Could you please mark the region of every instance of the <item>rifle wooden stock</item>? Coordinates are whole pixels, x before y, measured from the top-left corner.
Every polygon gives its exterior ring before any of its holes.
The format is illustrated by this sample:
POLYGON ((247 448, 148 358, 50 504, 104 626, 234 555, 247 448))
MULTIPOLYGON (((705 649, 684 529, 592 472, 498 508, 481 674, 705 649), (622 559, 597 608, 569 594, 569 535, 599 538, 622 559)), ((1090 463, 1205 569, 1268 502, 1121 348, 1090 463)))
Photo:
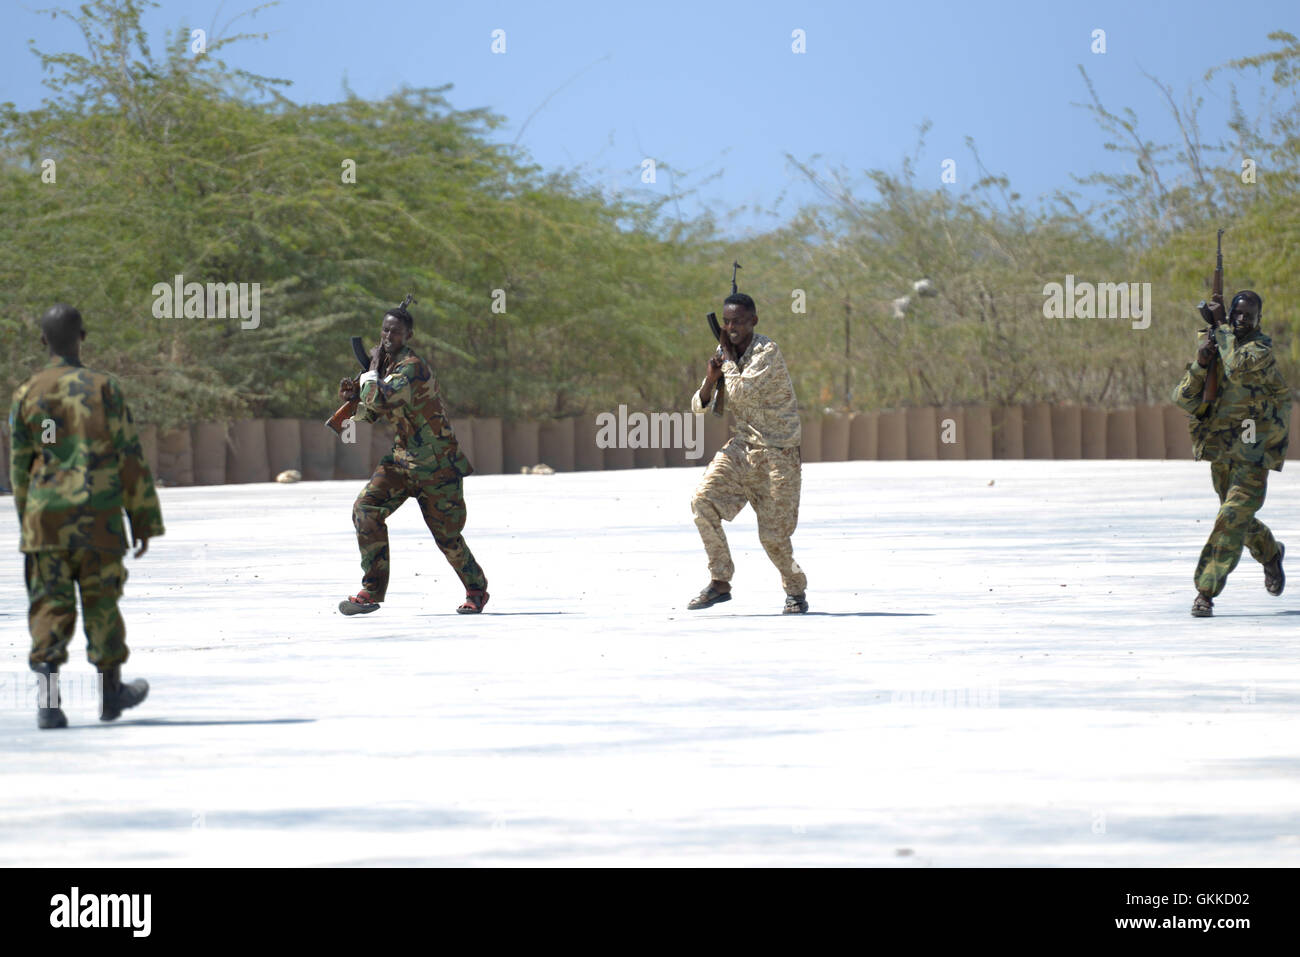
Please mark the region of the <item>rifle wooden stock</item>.
POLYGON ((348 419, 353 417, 357 411, 359 404, 358 400, 350 400, 340 407, 325 424, 337 434, 342 435, 343 423, 348 419))
POLYGON ((1206 370, 1207 378, 1203 394, 1204 402, 1209 403, 1214 402, 1217 397, 1218 391, 1218 379, 1216 375, 1218 358, 1217 351, 1212 355, 1206 370))

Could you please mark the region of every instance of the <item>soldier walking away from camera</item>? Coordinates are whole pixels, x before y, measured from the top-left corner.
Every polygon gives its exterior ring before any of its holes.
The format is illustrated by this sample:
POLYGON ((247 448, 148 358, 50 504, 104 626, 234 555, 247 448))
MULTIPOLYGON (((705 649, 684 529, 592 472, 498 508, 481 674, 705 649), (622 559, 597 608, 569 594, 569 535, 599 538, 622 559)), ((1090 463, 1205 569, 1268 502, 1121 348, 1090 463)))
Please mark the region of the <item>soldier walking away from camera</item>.
POLYGON ((1191 424, 1195 460, 1210 460, 1213 485, 1221 504, 1213 528, 1199 558, 1194 577, 1197 594, 1190 613, 1197 617, 1213 616, 1213 604, 1239 560, 1244 546, 1264 568, 1265 587, 1271 595, 1282 595, 1285 581, 1282 565, 1285 548, 1255 516, 1265 500, 1268 470, 1282 470, 1288 446, 1291 399, 1271 351, 1271 339, 1259 330, 1263 299, 1256 293, 1246 289, 1235 296, 1225 318, 1222 303, 1202 304, 1211 330, 1200 334, 1197 356, 1174 391, 1173 402, 1193 416, 1191 424))
POLYGON ((101 720, 110 721, 145 699, 149 685, 142 678, 125 684, 119 671, 128 658, 124 622, 117 606, 128 574, 123 561, 128 547, 122 515, 125 510, 137 559, 145 554, 150 539, 164 533, 159 501, 124 394, 113 377, 83 367, 79 351, 87 333, 77 309, 61 304, 50 308, 40 319, 41 339, 51 358, 45 367, 15 391, 10 414, 12 437, 11 472, 21 531, 32 643, 29 666, 42 677, 38 728, 66 728, 67 720, 59 705, 57 675, 76 627, 76 589, 80 590, 84 632, 88 641, 88 658, 101 674, 101 720))
POLYGON ((786 596, 784 614, 806 613, 806 577, 794 559, 790 540, 797 524, 801 482, 801 427, 795 395, 786 364, 775 342, 754 332, 758 319, 753 298, 736 291, 725 300, 719 347, 709 361, 706 378, 691 402, 692 411, 723 415, 724 401, 736 419, 735 433, 712 460, 692 499, 692 509, 707 555, 712 581, 687 607, 694 611, 730 600, 734 567, 721 522, 733 520, 747 503, 756 512, 760 542, 779 571, 786 596))
POLYGON ((435 377, 429 365, 407 346, 413 335, 413 318, 404 304, 388 311, 383 318, 379 345, 371 353, 371 368, 356 380, 343 379, 338 394, 345 401, 358 401, 357 421, 385 420, 395 428, 394 448, 381 461, 353 507, 353 521, 357 534, 363 572, 362 589, 338 605, 344 615, 366 614, 377 610, 385 598, 390 572, 389 545, 386 519, 409 498, 414 496, 437 545, 466 589, 466 600, 455 610, 462 614, 480 614, 489 598, 485 576, 461 534, 467 518, 462 479, 473 471, 446 416, 435 377))

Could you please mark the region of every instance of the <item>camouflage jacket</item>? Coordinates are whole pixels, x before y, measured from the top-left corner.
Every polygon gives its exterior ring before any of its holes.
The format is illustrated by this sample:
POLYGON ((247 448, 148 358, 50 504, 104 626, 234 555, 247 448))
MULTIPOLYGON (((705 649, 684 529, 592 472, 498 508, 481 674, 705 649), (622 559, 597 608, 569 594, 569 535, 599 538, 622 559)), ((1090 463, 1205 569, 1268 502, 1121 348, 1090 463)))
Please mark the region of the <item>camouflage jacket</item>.
POLYGON ((21 552, 69 549, 93 549, 122 555, 128 548, 122 514, 125 508, 134 538, 156 537, 164 533, 159 500, 132 417, 115 379, 58 357, 15 391, 10 417, 12 437, 11 472, 21 531, 21 552))
POLYGON ((1193 361, 1173 392, 1173 402, 1193 417, 1190 424, 1196 460, 1250 464, 1281 471, 1288 449, 1291 396, 1271 353, 1271 338, 1258 332, 1241 342, 1221 326, 1216 333, 1220 359, 1214 366, 1219 392, 1211 406, 1204 408, 1203 393, 1208 371, 1193 361))
POLYGON ((463 476, 471 474, 473 470, 467 458, 460 450, 455 434, 445 413, 436 380, 428 364, 405 346, 393 360, 382 378, 375 372, 366 372, 361 377, 360 398, 356 420, 361 421, 386 420, 393 426, 396 433, 392 455, 398 465, 420 471, 435 471, 449 465, 463 476))
MULTIPOLYGON (((722 367, 726 388, 716 388, 708 409, 716 415, 722 415, 728 403, 736 421, 736 436, 754 445, 776 448, 792 448, 801 444, 801 425, 792 383, 783 357, 775 342, 755 332, 748 348, 738 362, 725 358, 722 367)), ((694 413, 704 412, 698 390, 692 395, 691 408, 694 413)), ((715 355, 722 358, 720 345, 715 355)))

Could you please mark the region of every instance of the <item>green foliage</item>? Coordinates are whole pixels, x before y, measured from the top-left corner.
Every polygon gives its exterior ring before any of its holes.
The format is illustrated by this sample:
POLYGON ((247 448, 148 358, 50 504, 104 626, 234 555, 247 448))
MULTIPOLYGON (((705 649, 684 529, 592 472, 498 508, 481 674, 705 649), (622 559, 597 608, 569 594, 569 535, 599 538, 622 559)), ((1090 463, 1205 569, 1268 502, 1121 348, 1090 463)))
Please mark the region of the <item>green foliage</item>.
POLYGON ((760 329, 782 343, 804 407, 876 408, 900 405, 1061 400, 1107 404, 1162 400, 1191 354, 1195 302, 1206 295, 1216 225, 1224 225, 1229 288, 1251 285, 1264 295, 1266 328, 1287 347, 1289 379, 1296 381, 1300 283, 1292 266, 1300 164, 1300 43, 1288 33, 1271 35, 1279 49, 1210 70, 1208 81, 1268 70, 1276 95, 1252 114, 1229 82, 1233 116, 1225 135, 1206 141, 1197 122, 1198 97, 1180 102, 1154 78, 1182 132, 1178 144, 1151 143, 1131 110, 1107 110, 1084 75, 1088 110, 1130 169, 1082 180, 1107 196, 1101 206, 1081 210, 1071 194, 1033 211, 969 149, 978 180, 966 190, 919 186, 914 155, 896 172, 875 170, 859 176, 790 161, 824 196, 782 228, 733 243, 721 242, 709 217, 688 223, 665 215, 664 205, 603 194, 575 176, 545 172, 490 136, 502 119, 483 110, 455 110, 443 89, 404 89, 382 100, 298 106, 284 95, 285 81, 231 70, 220 51, 252 34, 215 38, 197 55, 179 34, 155 57, 140 27, 141 0, 95 0, 66 15, 82 29, 85 53, 38 54, 53 95, 35 111, 0 110, 0 343, 9 357, 0 387, 13 389, 42 359, 34 321, 54 301, 76 303, 89 325, 86 362, 122 377, 140 417, 165 425, 238 416, 327 416, 339 376, 354 372, 346 337, 375 338, 383 312, 409 290, 417 296, 415 348, 433 361, 454 414, 562 416, 616 407, 680 408, 702 376, 709 348, 703 313, 719 307, 732 257, 744 263, 740 285, 760 303, 760 329), (1120 319, 1044 319, 1043 286, 1068 274, 1090 282, 1152 282, 1155 321, 1143 331, 1120 319), (155 319, 153 287, 179 274, 188 281, 261 284, 261 327, 244 330, 236 319, 155 319), (1257 183, 1242 183, 1241 158, 1258 162, 1257 183), (44 160, 56 163, 57 182, 42 182, 44 160), (355 182, 343 182, 344 161, 355 162, 355 182), (495 290, 504 294, 505 313, 492 311, 495 290), (791 311, 801 289, 807 312, 791 311))
MULTIPOLYGON (((453 110, 441 89, 404 90, 376 103, 353 97, 325 106, 297 106, 275 92, 282 81, 230 72, 213 57, 231 40, 217 40, 196 57, 179 35, 161 61, 152 57, 138 26, 140 3, 99 1, 72 18, 82 25, 89 54, 41 55, 57 97, 24 114, 7 105, 0 121, 0 197, 8 212, 0 229, 0 336, 18 361, 7 365, 5 386, 13 387, 41 357, 32 322, 55 300, 77 303, 90 326, 86 360, 124 377, 143 418, 165 423, 243 415, 328 415, 338 377, 352 372, 347 335, 375 336, 384 311, 410 289, 417 294, 415 347, 436 361, 451 407, 462 414, 569 415, 609 404, 610 395, 625 394, 634 369, 680 365, 680 319, 701 297, 699 254, 705 244, 696 231, 661 231, 655 206, 604 197, 570 178, 545 174, 486 136, 501 120, 487 112, 453 110), (153 318, 153 286, 179 274, 187 281, 261 284, 261 325, 244 331, 236 320, 153 318), (41 161, 56 161, 56 183, 41 182, 41 161), (504 292, 505 314, 492 312, 493 290, 504 292), (344 182, 344 161, 355 162, 355 182, 344 182)), ((683 384, 644 389, 646 401, 679 403, 683 384)))

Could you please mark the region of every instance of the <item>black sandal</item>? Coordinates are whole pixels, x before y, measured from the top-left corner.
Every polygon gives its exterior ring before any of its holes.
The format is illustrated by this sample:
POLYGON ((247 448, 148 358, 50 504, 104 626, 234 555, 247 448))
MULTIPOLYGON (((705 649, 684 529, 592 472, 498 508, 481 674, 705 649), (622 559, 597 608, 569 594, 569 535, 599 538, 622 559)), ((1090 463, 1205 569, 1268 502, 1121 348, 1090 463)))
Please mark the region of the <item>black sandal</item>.
POLYGON ((690 610, 698 610, 710 607, 716 604, 731 600, 731 591, 718 591, 711 582, 700 594, 690 601, 686 607, 690 610))

